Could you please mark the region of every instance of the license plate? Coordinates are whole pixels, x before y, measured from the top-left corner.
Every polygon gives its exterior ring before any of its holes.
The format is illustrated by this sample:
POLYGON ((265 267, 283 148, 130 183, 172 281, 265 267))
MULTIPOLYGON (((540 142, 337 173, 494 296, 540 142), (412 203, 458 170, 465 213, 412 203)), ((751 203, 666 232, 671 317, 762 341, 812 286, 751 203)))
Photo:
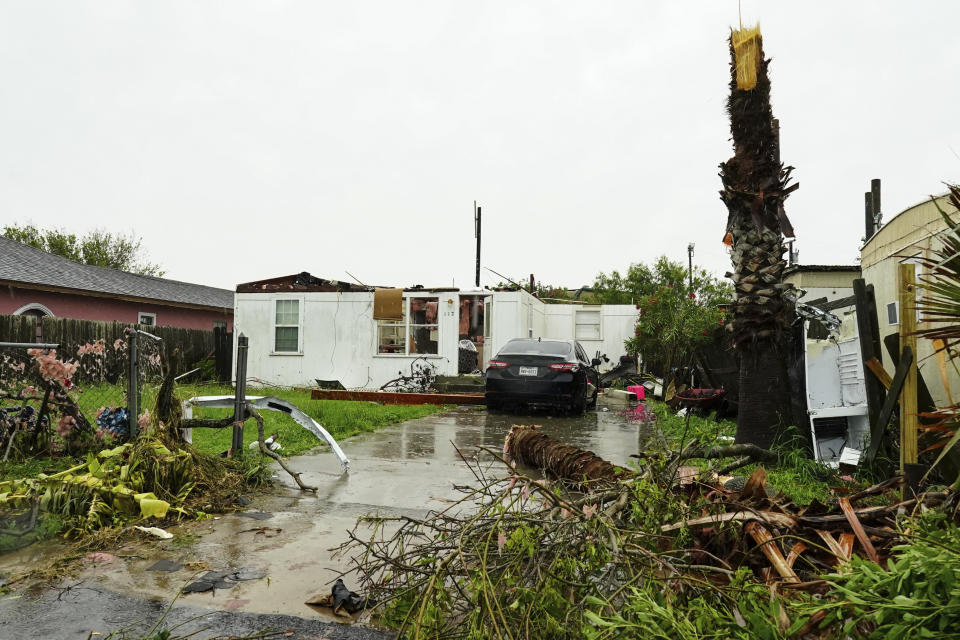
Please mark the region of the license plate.
POLYGON ((519 375, 524 376, 536 376, 538 372, 538 367, 524 367, 520 366, 519 369, 519 375))

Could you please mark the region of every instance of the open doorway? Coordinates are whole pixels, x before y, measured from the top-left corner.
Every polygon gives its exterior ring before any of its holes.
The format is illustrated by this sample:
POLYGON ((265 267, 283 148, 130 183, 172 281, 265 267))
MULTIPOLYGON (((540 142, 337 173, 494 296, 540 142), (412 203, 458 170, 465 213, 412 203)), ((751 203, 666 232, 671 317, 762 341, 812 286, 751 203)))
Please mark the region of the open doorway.
POLYGON ((484 303, 488 296, 464 294, 460 296, 459 315, 459 348, 458 373, 465 374, 477 372, 481 370, 484 360, 485 336, 485 319, 486 309, 484 303))

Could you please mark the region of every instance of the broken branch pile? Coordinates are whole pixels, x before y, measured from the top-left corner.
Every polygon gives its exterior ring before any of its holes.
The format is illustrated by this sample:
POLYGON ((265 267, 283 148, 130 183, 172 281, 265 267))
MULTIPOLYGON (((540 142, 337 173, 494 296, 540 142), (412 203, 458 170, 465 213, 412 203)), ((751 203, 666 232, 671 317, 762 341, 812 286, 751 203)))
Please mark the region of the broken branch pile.
MULTIPOLYGON (((928 492, 906 501, 890 499, 901 483, 898 477, 830 505, 797 506, 784 496, 768 496, 765 471, 759 468, 739 491, 726 489, 717 479, 677 483, 675 468, 650 464, 634 473, 624 473, 589 452, 555 442, 535 428, 513 428, 504 447, 515 460, 550 471, 558 480, 540 480, 519 471, 493 451, 487 460, 469 463, 477 481, 457 503, 421 518, 407 516, 362 518, 372 531, 363 537, 355 530, 338 552, 353 558, 356 572, 382 623, 399 630, 400 637, 425 638, 806 637, 833 637, 843 624, 847 635, 866 634, 881 627, 874 610, 862 611, 833 586, 851 575, 851 567, 869 563, 882 573, 902 568, 893 559, 916 528, 897 514, 927 511, 939 513, 956 532, 957 494, 949 490, 928 492), (820 612, 825 602, 837 603, 828 617, 820 612)), ((943 570, 960 576, 960 552, 954 549, 943 570)))

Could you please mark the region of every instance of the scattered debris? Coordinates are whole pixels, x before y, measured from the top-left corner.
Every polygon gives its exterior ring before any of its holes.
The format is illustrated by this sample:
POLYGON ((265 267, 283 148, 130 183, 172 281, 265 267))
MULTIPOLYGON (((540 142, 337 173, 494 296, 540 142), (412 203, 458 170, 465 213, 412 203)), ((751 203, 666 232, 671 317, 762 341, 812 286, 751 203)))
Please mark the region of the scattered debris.
POLYGON ((328 607, 332 609, 333 613, 339 616, 347 617, 363 610, 367 607, 367 600, 362 597, 358 594, 348 589, 343 582, 343 580, 338 578, 332 588, 330 594, 317 595, 306 601, 305 604, 313 606, 328 607))
POLYGON ((137 525, 134 528, 143 532, 157 537, 161 539, 171 539, 175 536, 161 528, 155 527, 145 527, 137 525))
POLYGON ((150 571, 175 572, 183 568, 182 559, 174 561, 167 559, 160 559, 145 570, 150 571))
MULTIPOLYGON (((504 452, 514 461, 545 470, 558 480, 549 482, 528 475, 490 449, 482 450, 505 463, 503 476, 492 475, 487 460, 462 456, 478 480, 474 486, 458 487, 465 495, 458 503, 417 518, 406 516, 360 518, 372 529, 367 537, 357 527, 336 553, 352 559, 365 596, 381 606, 385 619, 392 619, 400 638, 415 629, 414 637, 459 637, 481 628, 490 636, 512 637, 512 629, 525 629, 524 637, 554 637, 582 625, 615 632, 639 629, 648 609, 663 627, 694 623, 684 619, 686 606, 725 611, 716 620, 746 628, 744 638, 771 624, 785 630, 821 622, 812 618, 818 598, 830 590, 828 582, 853 564, 871 562, 880 572, 914 535, 897 518, 917 511, 955 514, 960 500, 953 490, 928 491, 904 501, 896 495, 904 480, 898 477, 846 496, 838 502, 801 506, 770 489, 762 466, 740 483, 724 484, 731 478, 681 465, 685 457, 739 456, 762 461, 777 458, 775 453, 759 448, 687 446, 682 454, 647 456, 636 471, 627 472, 587 451, 554 441, 535 426, 514 426, 507 436, 504 452)), ((336 592, 307 603, 335 606, 336 592)), ((845 616, 834 616, 833 624, 846 624, 845 616)))
MULTIPOLYGON (((264 441, 264 445, 271 451, 278 451, 283 448, 281 444, 276 440, 279 434, 275 433, 270 436, 264 441)), ((259 441, 254 441, 249 444, 249 449, 257 449, 259 446, 259 441)))
POLYGON ((268 576, 265 571, 253 568, 243 567, 244 568, 208 571, 193 582, 185 586, 182 590, 182 594, 197 593, 220 589, 233 589, 239 582, 260 579, 268 576))

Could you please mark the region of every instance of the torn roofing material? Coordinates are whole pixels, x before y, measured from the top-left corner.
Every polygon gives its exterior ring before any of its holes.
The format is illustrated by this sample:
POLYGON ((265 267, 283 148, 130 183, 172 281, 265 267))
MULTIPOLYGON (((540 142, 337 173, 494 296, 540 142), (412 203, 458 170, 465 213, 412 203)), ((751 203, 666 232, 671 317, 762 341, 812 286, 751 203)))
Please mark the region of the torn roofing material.
MULTIPOLYGON (((307 272, 245 283, 237 285, 236 293, 300 292, 372 292, 378 289, 389 289, 394 287, 368 286, 341 281, 316 277, 307 272)), ((432 293, 449 292, 459 292, 461 289, 450 287, 426 288, 421 285, 416 285, 402 289, 406 292, 415 292, 419 291, 432 293)))
POLYGON ((257 281, 239 284, 236 289, 236 293, 252 293, 286 291, 353 292, 366 292, 373 291, 373 288, 348 282, 318 278, 306 272, 257 281))

